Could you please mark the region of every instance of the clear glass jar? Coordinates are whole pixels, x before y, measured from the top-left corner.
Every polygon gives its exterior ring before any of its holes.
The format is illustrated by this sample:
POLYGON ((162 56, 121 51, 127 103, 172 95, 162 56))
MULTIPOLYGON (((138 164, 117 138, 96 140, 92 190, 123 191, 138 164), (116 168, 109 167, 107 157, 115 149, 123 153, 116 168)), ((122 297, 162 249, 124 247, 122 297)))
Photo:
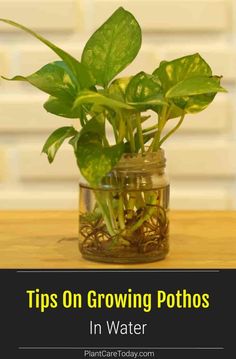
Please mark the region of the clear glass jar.
POLYGON ((95 261, 114 263, 135 263, 150 262, 163 259, 169 251, 169 222, 168 217, 169 195, 169 182, 165 172, 165 162, 164 151, 161 149, 156 152, 147 152, 143 154, 125 154, 111 172, 105 177, 98 188, 92 188, 85 184, 80 183, 79 226, 79 248, 84 258, 95 261))

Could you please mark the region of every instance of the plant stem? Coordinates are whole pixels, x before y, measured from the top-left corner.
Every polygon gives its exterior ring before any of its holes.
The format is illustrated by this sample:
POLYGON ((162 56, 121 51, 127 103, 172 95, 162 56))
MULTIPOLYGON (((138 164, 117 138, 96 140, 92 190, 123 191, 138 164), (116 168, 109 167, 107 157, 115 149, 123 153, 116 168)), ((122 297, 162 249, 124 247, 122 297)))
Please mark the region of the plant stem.
POLYGON ((105 147, 109 147, 110 145, 105 135, 103 138, 103 142, 105 147))
POLYGON ((147 128, 142 130, 143 133, 146 133, 158 128, 158 125, 155 125, 151 126, 147 128))
POLYGON ((160 139, 161 133, 165 125, 167 118, 167 114, 168 106, 166 105, 164 105, 158 121, 158 129, 156 135, 155 135, 152 143, 150 147, 150 150, 154 152, 158 150, 160 146, 160 139))
POLYGON ((127 127, 129 134, 130 146, 132 154, 133 153, 135 152, 135 142, 134 138, 133 131, 131 123, 131 122, 128 118, 127 123, 127 127))
POLYGON ((115 138, 115 142, 118 143, 118 135, 116 126, 115 119, 113 116, 110 116, 109 112, 108 112, 106 117, 111 125, 113 130, 113 133, 115 138))
MULTIPOLYGON (((128 202, 126 208, 127 210, 132 212, 134 209, 136 200, 136 196, 135 192, 130 192, 128 202)), ((132 214, 130 213, 128 213, 127 216, 127 218, 132 218, 132 214)))
POLYGON ((137 113, 136 116, 136 123, 138 136, 142 154, 143 154, 145 150, 144 146, 143 133, 142 134, 141 118, 140 113, 137 113))
POLYGON ((103 143, 105 147, 109 147, 110 146, 108 141, 106 137, 105 124, 106 116, 105 118, 105 113, 99 113, 101 114, 97 115, 98 120, 100 118, 103 122, 103 130, 104 134, 103 139, 103 143))
POLYGON ((125 222, 124 213, 124 209, 123 205, 124 205, 122 197, 122 193, 119 194, 118 207, 118 219, 120 227, 121 230, 125 229, 125 222))
POLYGON ((81 115, 80 121, 81 127, 84 127, 85 123, 85 122, 82 116, 81 115))
POLYGON ((149 220, 149 219, 154 213, 156 209, 156 202, 157 202, 155 193, 151 195, 147 204, 146 204, 147 206, 149 205, 150 207, 146 207, 146 213, 135 223, 132 226, 129 230, 132 232, 133 232, 139 228, 145 221, 149 220))
POLYGON ((149 148, 150 153, 152 150, 153 152, 157 150, 158 148, 159 143, 160 139, 160 132, 158 129, 151 144, 149 148))
POLYGON ((113 201, 113 197, 111 192, 108 192, 107 197, 107 203, 110 215, 112 226, 114 228, 115 232, 117 231, 117 227, 116 218, 115 210, 113 201))
POLYGON ((125 134, 125 130, 126 130, 125 126, 125 122, 122 115, 121 111, 118 111, 117 113, 119 120, 119 124, 118 137, 117 141, 118 143, 122 141, 123 141, 125 134))
POLYGON ((115 231, 114 231, 112 222, 111 218, 111 214, 109 210, 109 204, 106 203, 106 198, 104 201, 104 197, 101 194, 96 191, 95 192, 96 201, 101 210, 104 220, 104 221, 106 224, 107 229, 110 235, 113 236, 115 235, 115 231))
POLYGON ((166 139, 170 137, 181 125, 184 119, 185 115, 185 113, 183 113, 182 116, 181 116, 179 121, 175 127, 162 138, 159 144, 161 146, 164 141, 166 141, 166 139))

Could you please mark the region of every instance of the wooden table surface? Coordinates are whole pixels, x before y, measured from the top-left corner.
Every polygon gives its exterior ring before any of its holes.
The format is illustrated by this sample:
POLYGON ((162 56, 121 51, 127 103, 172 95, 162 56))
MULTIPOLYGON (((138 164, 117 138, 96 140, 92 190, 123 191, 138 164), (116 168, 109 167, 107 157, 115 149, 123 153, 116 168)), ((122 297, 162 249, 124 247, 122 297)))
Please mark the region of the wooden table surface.
POLYGON ((77 213, 71 211, 59 212, 23 211, 15 212, 0 212, 0 268, 14 268, 57 269, 72 268, 76 269, 109 268, 142 268, 146 269, 179 268, 236 268, 236 212, 200 212, 186 211, 170 212, 170 223, 171 227, 170 240, 170 252, 165 260, 152 263, 132 265, 116 265, 91 262, 83 259, 78 251, 77 230, 77 213))

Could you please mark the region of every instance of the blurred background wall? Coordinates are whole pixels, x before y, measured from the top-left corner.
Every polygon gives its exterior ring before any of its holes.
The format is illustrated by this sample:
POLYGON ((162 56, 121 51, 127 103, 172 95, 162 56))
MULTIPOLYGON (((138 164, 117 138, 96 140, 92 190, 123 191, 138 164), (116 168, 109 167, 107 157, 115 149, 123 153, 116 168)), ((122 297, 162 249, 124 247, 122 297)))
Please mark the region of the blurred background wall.
MULTIPOLYGON (((152 72, 162 59, 170 60, 176 57, 198 52, 210 63, 215 74, 224 75, 223 85, 229 90, 229 94, 219 94, 207 110, 198 115, 188 116, 178 133, 165 144, 169 172, 171 180, 171 208, 184 209, 236 209, 236 87, 236 0, 230 0, 60 0, 0 0, 0 17, 12 19, 34 29, 75 56, 79 57, 86 40, 93 31, 121 4, 135 14, 144 32, 142 49, 135 62, 125 71, 131 74, 142 70, 152 72)), ((79 175, 70 145, 65 145, 52 165, 48 164, 46 156, 40 154, 43 144, 50 132, 60 126, 75 124, 75 121, 60 118, 46 113, 42 105, 47 96, 23 83, 0 81, 0 209, 73 209, 77 207, 77 196, 79 175)), ((9 26, 0 24, 0 75, 11 76, 18 74, 27 75, 37 70, 46 63, 57 59, 56 55, 35 39, 9 26)))

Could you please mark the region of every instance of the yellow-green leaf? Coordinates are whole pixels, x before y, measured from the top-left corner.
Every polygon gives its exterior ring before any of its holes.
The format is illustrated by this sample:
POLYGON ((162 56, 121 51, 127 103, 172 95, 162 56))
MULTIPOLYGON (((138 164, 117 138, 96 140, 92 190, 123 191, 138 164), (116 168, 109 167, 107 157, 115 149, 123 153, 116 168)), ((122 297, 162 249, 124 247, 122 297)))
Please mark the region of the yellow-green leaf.
POLYGON ((120 7, 110 17, 89 39, 84 49, 82 56, 82 62, 90 71, 96 80, 96 84, 106 87, 111 80, 129 64, 134 60, 141 46, 142 37, 141 36, 141 30, 139 25, 135 18, 131 13, 120 7))

